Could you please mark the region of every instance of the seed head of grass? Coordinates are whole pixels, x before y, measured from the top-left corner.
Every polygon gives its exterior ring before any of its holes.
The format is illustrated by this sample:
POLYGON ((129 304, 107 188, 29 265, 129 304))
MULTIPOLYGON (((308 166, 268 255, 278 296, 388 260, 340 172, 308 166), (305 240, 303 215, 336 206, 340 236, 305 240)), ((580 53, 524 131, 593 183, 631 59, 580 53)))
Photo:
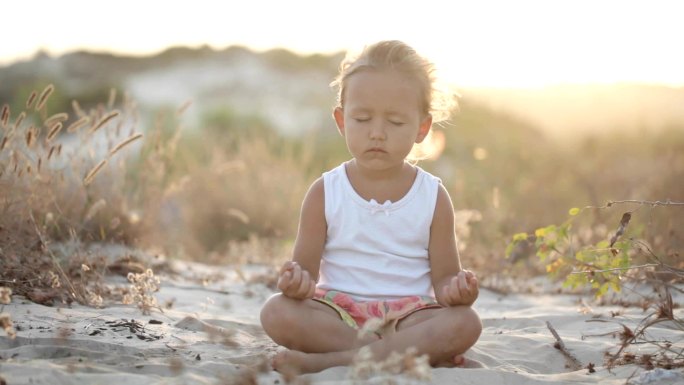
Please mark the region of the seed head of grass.
POLYGON ((38 111, 42 110, 45 106, 49 97, 53 93, 54 89, 54 85, 53 84, 49 84, 41 93, 37 103, 36 106, 35 110, 38 111))
POLYGON ((0 303, 5 304, 9 304, 11 301, 11 297, 12 291, 10 288, 6 287, 0 287, 0 303))
POLYGON ((12 321, 11 316, 7 313, 3 313, 1 314, 0 315, 0 328, 4 329, 5 332, 10 339, 15 339, 16 337, 16 331, 14 330, 12 321))

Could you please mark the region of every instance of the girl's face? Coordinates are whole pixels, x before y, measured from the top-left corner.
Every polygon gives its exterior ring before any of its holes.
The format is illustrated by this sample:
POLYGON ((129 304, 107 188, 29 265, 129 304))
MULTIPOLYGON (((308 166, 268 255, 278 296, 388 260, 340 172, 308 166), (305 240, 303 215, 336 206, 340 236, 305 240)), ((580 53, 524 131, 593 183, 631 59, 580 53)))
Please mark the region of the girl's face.
POLYGON ((415 143, 420 143, 428 133, 432 122, 431 116, 422 112, 420 108, 421 94, 414 80, 396 71, 390 70, 363 70, 350 76, 345 87, 344 106, 335 109, 334 115, 339 131, 345 138, 348 149, 359 165, 370 169, 381 170, 403 165, 405 159, 415 143))

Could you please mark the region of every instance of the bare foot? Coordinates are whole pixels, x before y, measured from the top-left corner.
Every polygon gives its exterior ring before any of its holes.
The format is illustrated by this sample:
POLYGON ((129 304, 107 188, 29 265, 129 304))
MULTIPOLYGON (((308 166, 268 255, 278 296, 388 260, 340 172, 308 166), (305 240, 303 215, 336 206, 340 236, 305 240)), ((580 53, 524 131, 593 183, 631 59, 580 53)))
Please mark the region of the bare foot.
POLYGON ((485 366, 478 361, 466 358, 464 355, 458 355, 454 357, 454 361, 455 367, 464 368, 481 368, 485 366))
POLYGON ((452 360, 448 360, 443 362, 436 365, 436 367, 440 367, 455 368, 453 367, 462 368, 476 368, 485 367, 481 363, 475 360, 469 359, 462 355, 455 355, 452 360))
POLYGON ((278 353, 273 357, 272 364, 275 370, 286 376, 318 372, 331 367, 350 364, 353 356, 353 351, 322 353, 308 353, 292 350, 286 350, 278 353))

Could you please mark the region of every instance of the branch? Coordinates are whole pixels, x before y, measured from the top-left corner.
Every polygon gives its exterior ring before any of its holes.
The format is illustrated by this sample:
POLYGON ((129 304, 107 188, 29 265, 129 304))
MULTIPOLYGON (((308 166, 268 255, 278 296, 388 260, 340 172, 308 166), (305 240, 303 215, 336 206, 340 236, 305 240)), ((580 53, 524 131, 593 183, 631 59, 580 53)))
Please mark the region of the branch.
POLYGON ((609 201, 603 206, 598 207, 596 206, 587 206, 584 208, 603 209, 608 208, 616 204, 625 204, 627 203, 654 206, 684 206, 684 202, 676 202, 669 200, 663 201, 656 201, 634 200, 629 200, 609 201))
POLYGON ((78 295, 68 275, 64 271, 59 263, 57 258, 49 247, 49 245, 47 241, 40 230, 34 217, 32 211, 30 211, 29 214, 31 220, 34 226, 37 235, 41 243, 45 248, 52 260, 53 264, 58 271, 69 287, 70 292, 71 296, 79 302, 83 302, 83 299, 79 292, 78 295))
POLYGON ((656 264, 652 263, 650 264, 646 264, 634 266, 617 268, 604 269, 600 270, 590 270, 574 271, 569 274, 579 274, 596 273, 600 273, 614 271, 622 271, 627 270, 644 268, 648 267, 652 267, 661 266, 661 264, 656 264))
POLYGON ((549 321, 546 322, 547 327, 553 335, 557 342, 554 347, 561 351, 566 358, 569 362, 571 368, 575 371, 582 369, 583 367, 582 363, 571 353, 567 349, 563 341, 559 335, 553 327, 549 321))

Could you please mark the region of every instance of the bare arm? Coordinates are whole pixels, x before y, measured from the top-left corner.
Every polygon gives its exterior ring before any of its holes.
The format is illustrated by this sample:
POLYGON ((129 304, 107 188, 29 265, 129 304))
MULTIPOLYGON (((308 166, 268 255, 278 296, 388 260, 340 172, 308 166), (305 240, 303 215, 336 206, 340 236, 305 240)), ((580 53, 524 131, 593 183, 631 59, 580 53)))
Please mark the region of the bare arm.
POLYGON ((297 299, 305 299, 313 296, 318 275, 322 253, 325 245, 327 230, 324 208, 324 186, 322 178, 318 178, 311 186, 304 199, 301 210, 298 232, 294 248, 293 259, 285 263, 281 269, 278 287, 285 296, 297 299))
POLYGON ((430 232, 429 252, 431 269, 431 277, 437 301, 444 306, 471 305, 478 296, 478 289, 477 278, 470 272, 462 269, 456 242, 453 204, 446 190, 440 183, 439 187, 437 201, 430 232))

